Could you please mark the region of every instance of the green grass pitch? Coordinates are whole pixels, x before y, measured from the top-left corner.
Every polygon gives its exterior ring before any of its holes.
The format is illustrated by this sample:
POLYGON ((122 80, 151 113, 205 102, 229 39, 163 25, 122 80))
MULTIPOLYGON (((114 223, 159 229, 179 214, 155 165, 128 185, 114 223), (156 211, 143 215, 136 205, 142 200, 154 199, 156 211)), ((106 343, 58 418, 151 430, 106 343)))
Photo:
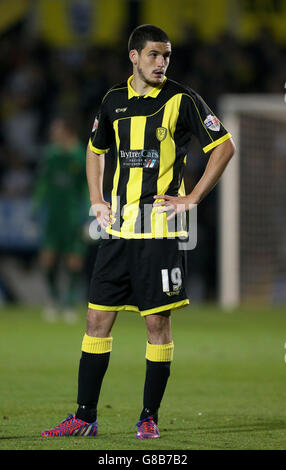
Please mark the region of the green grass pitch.
POLYGON ((67 325, 60 321, 55 324, 47 324, 41 318, 39 308, 0 307, 0 353, 1 369, 0 392, 0 450, 131 450, 135 449, 150 450, 239 450, 286 449, 286 419, 285 396, 286 312, 281 309, 255 308, 245 307, 229 312, 223 311, 216 306, 195 306, 172 312, 172 321, 175 350, 171 374, 159 415, 160 439, 143 441, 135 439, 135 427, 142 404, 142 394, 145 371, 145 358, 146 334, 144 320, 134 313, 125 312, 119 313, 113 332, 113 351, 101 394, 98 413, 99 433, 96 438, 69 438, 47 439, 40 436, 42 431, 57 424, 76 409, 77 376, 82 337, 85 329, 85 312, 83 308, 77 325, 67 325))

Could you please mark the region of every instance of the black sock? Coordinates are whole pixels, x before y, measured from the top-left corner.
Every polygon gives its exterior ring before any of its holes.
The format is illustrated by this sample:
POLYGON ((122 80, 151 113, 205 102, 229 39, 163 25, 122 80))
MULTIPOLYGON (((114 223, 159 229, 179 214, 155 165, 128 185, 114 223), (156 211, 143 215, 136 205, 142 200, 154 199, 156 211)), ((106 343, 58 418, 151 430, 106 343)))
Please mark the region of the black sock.
POLYGON ((77 402, 79 406, 75 416, 77 418, 90 423, 95 421, 97 417, 97 404, 103 379, 109 363, 110 352, 99 354, 97 354, 82 352, 82 356, 80 360, 78 379, 78 393, 77 402))
POLYGON ((143 404, 143 409, 140 416, 140 420, 147 418, 148 416, 152 416, 155 422, 158 423, 158 411, 164 394, 168 379, 170 375, 170 368, 171 362, 154 362, 147 359, 146 362, 146 373, 144 389, 143 404))
POLYGON ((86 422, 89 423, 93 423, 96 421, 97 417, 97 407, 85 405, 79 405, 75 416, 76 418, 86 422))

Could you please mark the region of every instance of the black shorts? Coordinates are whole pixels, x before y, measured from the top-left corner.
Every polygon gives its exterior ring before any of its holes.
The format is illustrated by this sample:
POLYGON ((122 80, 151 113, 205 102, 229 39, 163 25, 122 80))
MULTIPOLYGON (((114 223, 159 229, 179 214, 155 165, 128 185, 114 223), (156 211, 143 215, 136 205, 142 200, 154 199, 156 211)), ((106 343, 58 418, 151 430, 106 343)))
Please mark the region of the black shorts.
POLYGON ((102 239, 99 246, 90 286, 89 301, 89 308, 99 310, 114 311, 125 310, 139 312, 143 316, 168 310, 173 310, 189 304, 184 287, 185 269, 185 251, 178 249, 178 239, 133 239, 102 239))

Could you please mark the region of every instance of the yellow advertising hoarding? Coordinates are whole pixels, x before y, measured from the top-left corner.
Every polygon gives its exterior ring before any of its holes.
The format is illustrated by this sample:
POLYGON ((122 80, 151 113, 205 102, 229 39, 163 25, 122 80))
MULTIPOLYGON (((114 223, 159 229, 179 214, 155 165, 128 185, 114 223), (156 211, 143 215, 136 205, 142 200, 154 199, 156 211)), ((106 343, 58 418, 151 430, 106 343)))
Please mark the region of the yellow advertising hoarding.
POLYGON ((85 46, 92 43, 111 45, 118 43, 124 31, 126 20, 126 8, 127 2, 123 0, 40 0, 37 3, 37 23, 39 35, 49 44, 60 47, 78 47, 85 46))

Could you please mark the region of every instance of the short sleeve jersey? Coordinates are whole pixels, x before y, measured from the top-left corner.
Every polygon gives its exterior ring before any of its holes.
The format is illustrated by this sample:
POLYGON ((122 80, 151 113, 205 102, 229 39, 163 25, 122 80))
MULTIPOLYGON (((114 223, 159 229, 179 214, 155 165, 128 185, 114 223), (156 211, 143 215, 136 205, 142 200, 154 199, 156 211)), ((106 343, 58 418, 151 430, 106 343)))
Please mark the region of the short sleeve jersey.
POLYGON ((133 75, 125 83, 115 86, 109 90, 103 99, 99 112, 94 122, 89 144, 91 150, 97 154, 107 153, 110 147, 115 144, 116 158, 111 199, 112 210, 115 214, 110 225, 107 229, 108 233, 125 238, 183 237, 187 235, 185 224, 185 214, 181 213, 167 222, 167 213, 157 213, 157 207, 153 207, 154 195, 165 194, 174 196, 185 195, 183 174, 188 148, 193 136, 197 137, 203 150, 206 154, 232 136, 203 100, 195 91, 165 77, 164 82, 142 97, 131 86, 133 75))

